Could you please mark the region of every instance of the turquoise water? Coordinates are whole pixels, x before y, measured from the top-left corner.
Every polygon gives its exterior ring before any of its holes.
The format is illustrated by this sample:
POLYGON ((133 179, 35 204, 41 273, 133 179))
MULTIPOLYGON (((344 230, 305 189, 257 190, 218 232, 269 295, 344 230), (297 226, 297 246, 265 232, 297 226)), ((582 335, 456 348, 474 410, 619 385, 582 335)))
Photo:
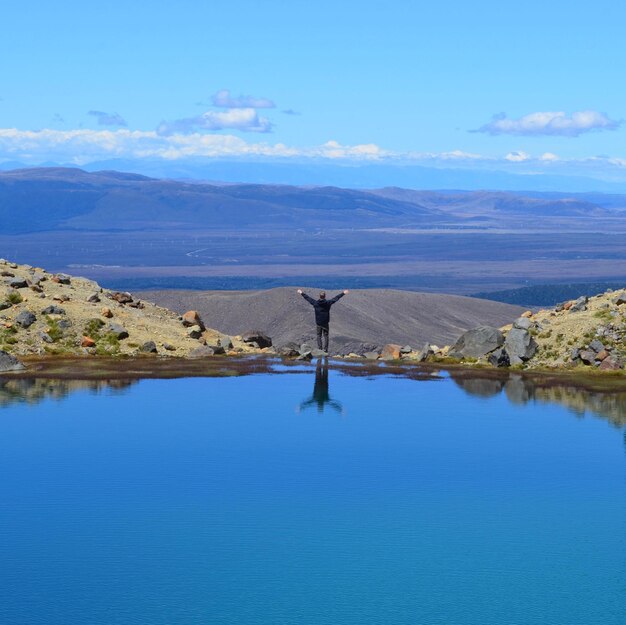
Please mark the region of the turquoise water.
POLYGON ((120 389, 75 390, 62 397, 45 396, 35 403, 20 402, 16 392, 0 411, 0 624, 144 624, 148 625, 235 624, 367 625, 372 624, 510 625, 623 625, 626 619, 626 458, 620 408, 612 398, 594 397, 588 404, 612 407, 610 418, 534 397, 525 389, 471 380, 461 386, 445 374, 426 381, 386 375, 363 378, 331 369, 327 382, 310 368, 224 379, 144 380, 120 389))

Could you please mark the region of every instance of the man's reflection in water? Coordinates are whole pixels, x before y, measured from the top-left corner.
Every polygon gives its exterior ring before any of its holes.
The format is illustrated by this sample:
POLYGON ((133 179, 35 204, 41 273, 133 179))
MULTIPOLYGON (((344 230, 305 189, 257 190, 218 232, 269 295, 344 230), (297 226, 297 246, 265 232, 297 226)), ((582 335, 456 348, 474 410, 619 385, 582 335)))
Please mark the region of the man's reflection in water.
POLYGON ((317 362, 315 374, 315 379, 313 391, 311 398, 301 403, 297 409, 298 413, 313 406, 317 406, 318 413, 322 413, 326 405, 330 406, 334 410, 340 414, 344 414, 344 409, 341 403, 330 398, 329 391, 328 362, 328 358, 319 358, 317 362))

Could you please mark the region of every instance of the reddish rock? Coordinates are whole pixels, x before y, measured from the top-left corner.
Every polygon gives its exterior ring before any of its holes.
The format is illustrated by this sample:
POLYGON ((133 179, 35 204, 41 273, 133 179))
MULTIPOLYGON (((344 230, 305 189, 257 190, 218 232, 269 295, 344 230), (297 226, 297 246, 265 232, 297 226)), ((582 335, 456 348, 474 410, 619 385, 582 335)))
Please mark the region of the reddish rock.
POLYGON ((130 293, 126 292, 116 292, 112 294, 111 299, 121 304, 128 304, 133 302, 133 298, 130 293))
POLYGON ((182 315, 182 322, 185 327, 199 326, 202 330, 206 329, 202 321, 198 312, 194 310, 190 310, 182 315))
POLYGON ((600 363, 599 368, 601 370, 608 371, 615 370, 619 370, 623 368, 622 363, 615 359, 611 356, 609 356, 600 363))
POLYGON ((399 360, 401 357, 401 352, 402 346, 394 344, 388 344, 383 347, 380 358, 383 360, 399 360))
POLYGON ((113 314, 110 308, 106 307, 105 307, 101 309, 101 315, 106 318, 112 318, 113 316, 113 314))
POLYGON ((596 360, 600 361, 604 361, 610 354, 609 353, 606 349, 602 349, 596 356, 596 360))
POLYGON ((563 305, 563 310, 568 310, 574 305, 574 301, 569 301, 564 304, 563 305))
POLYGON ((83 336, 81 342, 81 347, 87 347, 85 348, 91 347, 95 347, 96 343, 95 342, 92 338, 87 336, 83 336))

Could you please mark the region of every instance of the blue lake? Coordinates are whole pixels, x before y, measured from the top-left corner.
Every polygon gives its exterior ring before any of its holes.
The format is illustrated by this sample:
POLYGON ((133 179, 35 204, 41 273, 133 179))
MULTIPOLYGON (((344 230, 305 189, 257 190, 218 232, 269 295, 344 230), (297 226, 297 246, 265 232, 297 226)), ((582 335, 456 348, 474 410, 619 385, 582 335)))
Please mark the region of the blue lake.
POLYGON ((275 367, 275 372, 236 377, 148 380, 91 390, 78 383, 38 381, 39 386, 0 384, 0 618, 1 625, 117 625, 258 624, 347 625, 392 624, 461 625, 623 625, 626 621, 626 470, 624 397, 555 388, 538 390, 514 376, 507 380, 455 379, 444 372, 417 380, 395 375, 355 375, 331 365, 327 377, 315 367, 275 367))

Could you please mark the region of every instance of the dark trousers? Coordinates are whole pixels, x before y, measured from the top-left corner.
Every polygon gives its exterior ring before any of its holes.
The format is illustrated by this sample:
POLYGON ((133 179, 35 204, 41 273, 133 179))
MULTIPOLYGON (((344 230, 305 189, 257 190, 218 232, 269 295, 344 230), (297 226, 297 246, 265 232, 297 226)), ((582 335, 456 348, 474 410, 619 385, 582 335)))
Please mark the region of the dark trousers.
POLYGON ((329 337, 329 326, 321 326, 317 325, 317 342, 318 348, 324 351, 328 351, 329 337))

